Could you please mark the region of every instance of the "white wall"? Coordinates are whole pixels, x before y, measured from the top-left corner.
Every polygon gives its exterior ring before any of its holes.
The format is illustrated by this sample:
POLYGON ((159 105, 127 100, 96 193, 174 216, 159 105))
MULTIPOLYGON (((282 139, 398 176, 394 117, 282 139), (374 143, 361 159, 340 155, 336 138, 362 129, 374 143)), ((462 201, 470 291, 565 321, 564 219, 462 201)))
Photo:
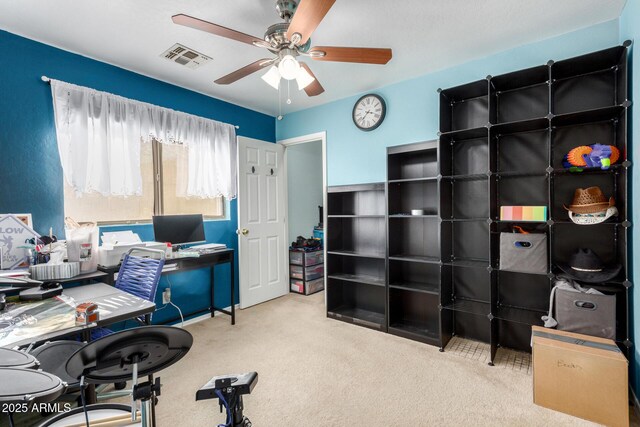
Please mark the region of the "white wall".
POLYGON ((318 206, 323 205, 322 146, 321 140, 286 147, 288 184, 288 219, 290 240, 294 240, 299 235, 310 237, 313 232, 313 228, 318 222, 318 206))

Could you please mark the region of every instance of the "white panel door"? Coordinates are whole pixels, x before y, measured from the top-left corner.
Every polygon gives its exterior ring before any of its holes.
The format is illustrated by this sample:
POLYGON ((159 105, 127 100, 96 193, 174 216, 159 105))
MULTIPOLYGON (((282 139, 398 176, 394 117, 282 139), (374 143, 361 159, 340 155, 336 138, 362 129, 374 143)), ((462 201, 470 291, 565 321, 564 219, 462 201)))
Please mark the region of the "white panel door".
POLYGON ((243 137, 238 137, 238 205, 239 267, 240 308, 245 308, 286 294, 288 290, 286 268, 288 264, 285 219, 286 210, 285 201, 285 181, 283 160, 284 146, 243 137))

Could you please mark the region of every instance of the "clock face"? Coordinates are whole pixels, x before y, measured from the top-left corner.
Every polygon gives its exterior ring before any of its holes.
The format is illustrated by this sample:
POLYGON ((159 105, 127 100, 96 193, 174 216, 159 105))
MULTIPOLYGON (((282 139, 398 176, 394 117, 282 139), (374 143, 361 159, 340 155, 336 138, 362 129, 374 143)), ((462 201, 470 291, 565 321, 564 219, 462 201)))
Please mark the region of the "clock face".
POLYGON ((384 120, 386 112, 386 106, 384 101, 379 95, 369 94, 360 98, 356 103, 353 109, 352 116, 355 125, 360 129, 366 131, 370 131, 376 129, 384 120))

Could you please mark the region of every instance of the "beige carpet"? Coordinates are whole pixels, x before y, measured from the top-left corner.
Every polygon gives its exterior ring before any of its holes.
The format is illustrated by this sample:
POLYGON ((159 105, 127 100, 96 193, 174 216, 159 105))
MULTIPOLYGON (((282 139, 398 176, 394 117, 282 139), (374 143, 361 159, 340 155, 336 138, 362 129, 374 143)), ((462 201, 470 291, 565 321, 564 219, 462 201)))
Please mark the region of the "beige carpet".
POLYGON ((255 427, 290 426, 414 426, 447 425, 538 426, 590 425, 584 421, 533 405, 532 400, 532 376, 526 372, 489 366, 484 362, 466 359, 452 352, 439 353, 437 348, 326 318, 324 310, 324 293, 309 296, 291 295, 238 312, 236 325, 231 327, 225 315, 186 327, 194 336, 194 346, 184 360, 160 373, 164 387, 157 410, 159 426, 212 426, 224 421, 215 400, 194 402, 195 393, 211 376, 255 370, 259 373, 259 381, 253 393, 245 399, 245 410, 255 427))

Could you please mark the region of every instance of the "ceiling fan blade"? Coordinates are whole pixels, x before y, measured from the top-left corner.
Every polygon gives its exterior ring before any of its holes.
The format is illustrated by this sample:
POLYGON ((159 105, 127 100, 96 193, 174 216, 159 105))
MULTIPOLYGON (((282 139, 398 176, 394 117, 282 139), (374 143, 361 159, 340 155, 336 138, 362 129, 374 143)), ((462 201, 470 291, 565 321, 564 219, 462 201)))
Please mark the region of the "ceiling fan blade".
POLYGON ((292 41, 292 36, 296 33, 300 34, 301 38, 297 44, 302 45, 307 42, 310 36, 314 31, 323 19, 335 2, 335 0, 301 0, 296 9, 293 17, 287 31, 287 38, 292 41))
POLYGON ((240 32, 203 20, 183 14, 178 14, 171 17, 174 23, 196 29, 241 42, 249 44, 262 46, 267 43, 259 38, 240 32))
POLYGON ((324 92, 324 89, 318 80, 306 63, 300 61, 300 64, 315 80, 306 87, 304 89, 307 95, 311 97, 319 95, 324 92))
POLYGON ((312 48, 309 53, 312 59, 321 61, 347 62, 377 64, 386 64, 392 59, 392 50, 384 48, 363 48, 341 47, 317 46, 312 48), (313 52, 325 52, 324 56, 319 56, 313 52))
POLYGON ((268 59, 264 58, 254 62, 214 81, 216 84, 227 85, 235 82, 272 64, 276 59, 268 59))

